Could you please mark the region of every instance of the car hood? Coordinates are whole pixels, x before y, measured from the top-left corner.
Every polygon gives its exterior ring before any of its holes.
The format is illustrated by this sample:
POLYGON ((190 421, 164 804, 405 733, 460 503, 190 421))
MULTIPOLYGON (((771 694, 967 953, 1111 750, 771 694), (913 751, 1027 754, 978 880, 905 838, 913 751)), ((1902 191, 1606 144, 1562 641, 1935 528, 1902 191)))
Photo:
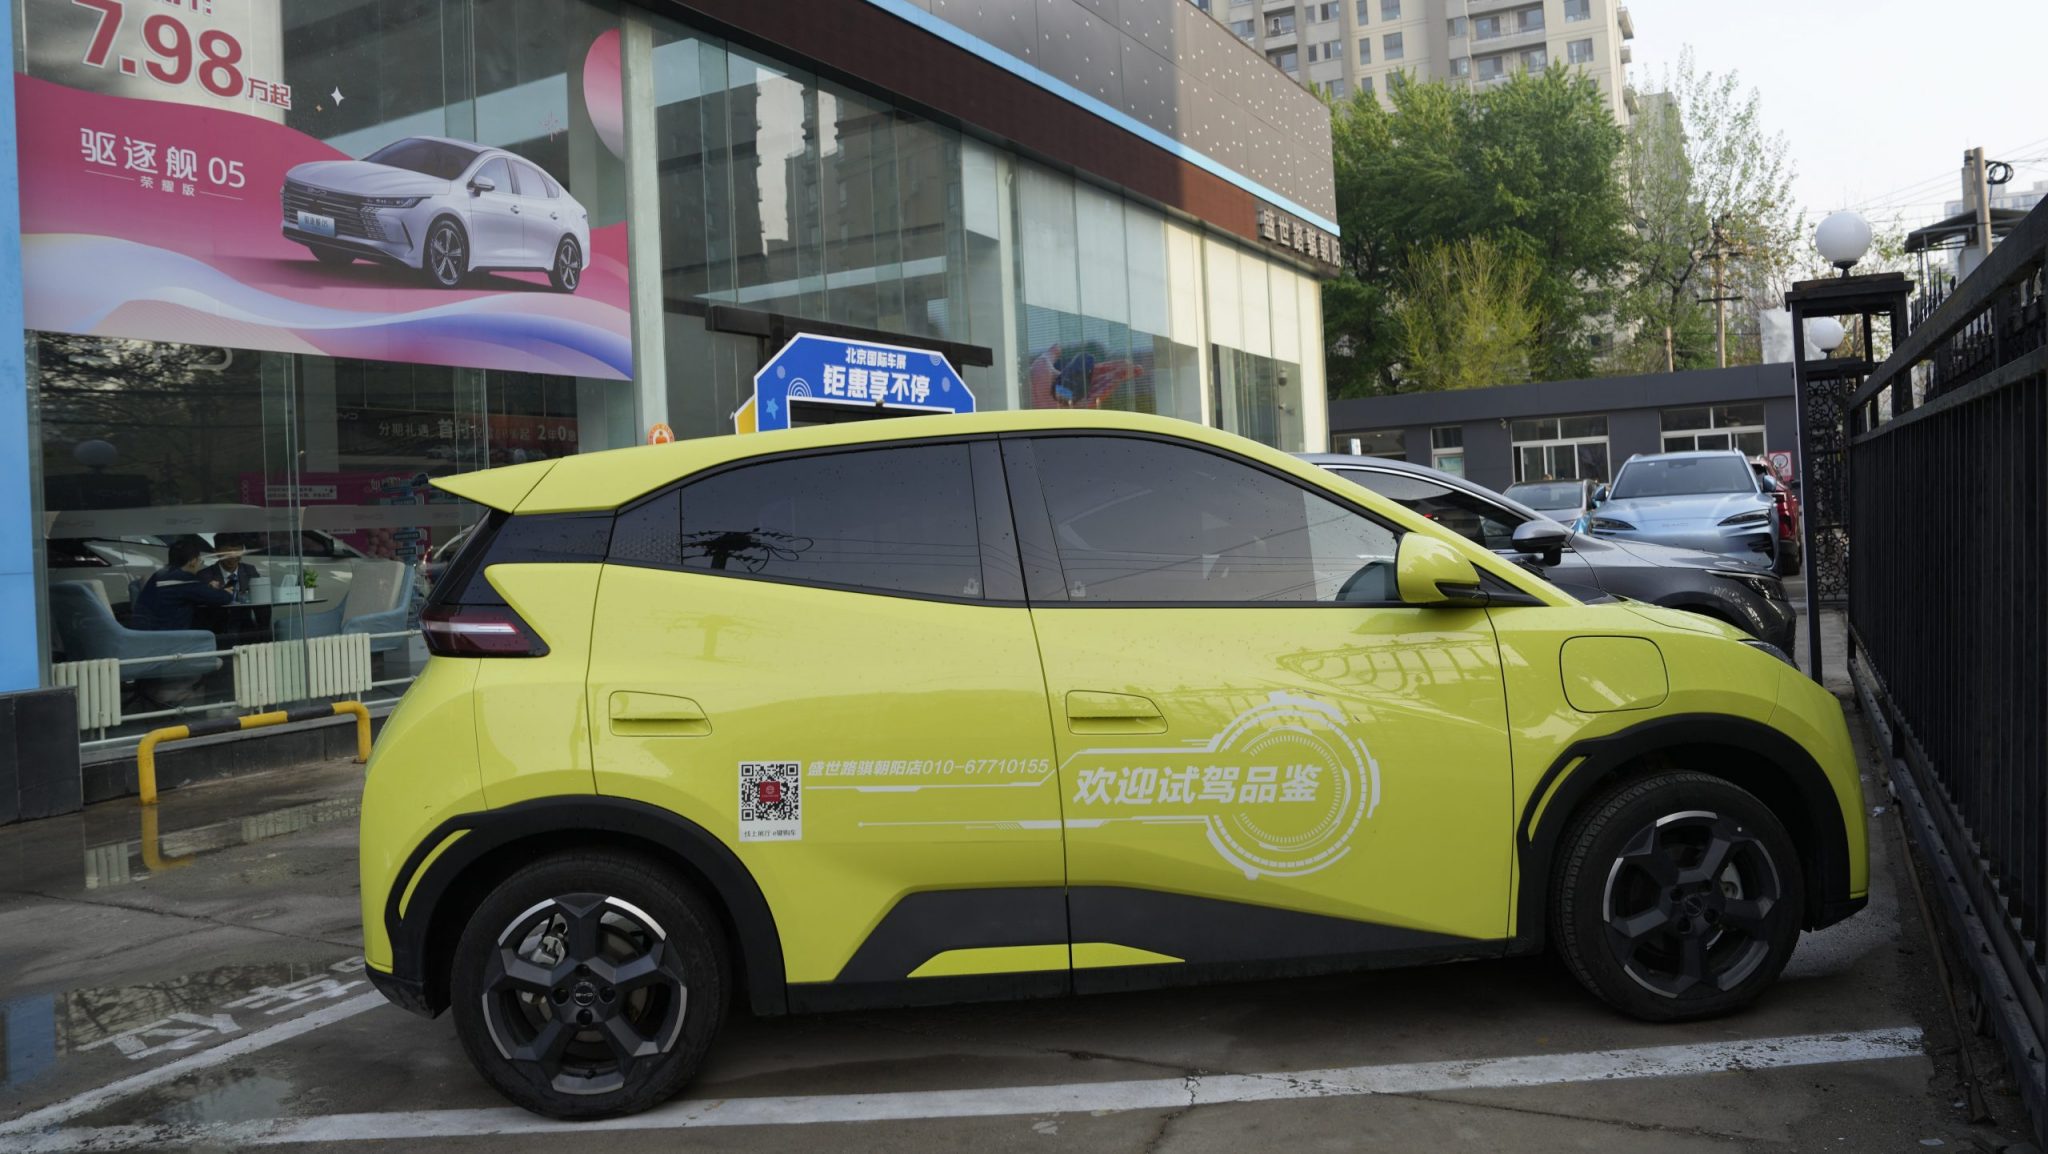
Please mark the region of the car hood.
POLYGON ((1759 508, 1768 508, 1772 502, 1767 496, 1757 493, 1723 493, 1608 500, 1595 511, 1595 516, 1625 521, 1640 527, 1670 523, 1715 524, 1728 517, 1759 508))
POLYGON ((298 165, 287 171, 288 180, 335 192, 365 196, 433 196, 447 193, 451 187, 450 182, 405 169, 359 160, 309 162, 298 165))

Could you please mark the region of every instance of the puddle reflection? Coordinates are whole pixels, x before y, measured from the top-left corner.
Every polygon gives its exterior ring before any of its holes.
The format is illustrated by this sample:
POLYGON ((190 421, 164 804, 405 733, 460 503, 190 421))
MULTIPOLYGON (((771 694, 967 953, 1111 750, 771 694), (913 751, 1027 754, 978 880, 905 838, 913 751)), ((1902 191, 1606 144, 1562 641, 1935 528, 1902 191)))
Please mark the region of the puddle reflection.
POLYGON ((88 890, 114 887, 188 865, 196 857, 297 832, 333 822, 354 820, 360 812, 360 798, 348 795, 164 834, 159 832, 159 806, 140 806, 140 837, 87 847, 84 852, 84 884, 88 890))

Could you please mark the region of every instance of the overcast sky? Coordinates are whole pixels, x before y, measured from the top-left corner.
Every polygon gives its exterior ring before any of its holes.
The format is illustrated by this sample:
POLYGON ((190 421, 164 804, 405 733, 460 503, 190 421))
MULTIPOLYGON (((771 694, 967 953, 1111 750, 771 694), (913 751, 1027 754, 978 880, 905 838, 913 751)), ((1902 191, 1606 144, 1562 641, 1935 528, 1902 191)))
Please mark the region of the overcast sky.
POLYGON ((2048 0, 1626 0, 1635 24, 1632 79, 1639 88, 1657 87, 1663 70, 1690 44, 1700 71, 1738 71, 1745 86, 1759 90, 1766 123, 1786 136, 1797 175, 1795 193, 1813 221, 1839 207, 1855 208, 1882 225, 1899 216, 1911 227, 1938 219, 1945 201, 1959 198, 1962 154, 1968 146, 1986 146, 1993 160, 2015 161, 2015 186, 2048 180, 2048 101, 2040 97, 2042 76, 2048 72, 2048 0))

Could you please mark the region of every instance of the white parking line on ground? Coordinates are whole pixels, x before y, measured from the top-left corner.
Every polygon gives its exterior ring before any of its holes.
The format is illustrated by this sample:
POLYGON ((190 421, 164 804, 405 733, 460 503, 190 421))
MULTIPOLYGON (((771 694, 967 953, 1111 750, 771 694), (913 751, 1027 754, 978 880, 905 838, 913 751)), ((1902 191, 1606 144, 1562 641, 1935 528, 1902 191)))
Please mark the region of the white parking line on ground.
POLYGON ((6 1135, 51 1127, 87 1114, 123 1097, 173 1081, 193 1071, 213 1066, 285 1041, 389 1003, 382 995, 371 991, 309 1013, 83 1093, 0 1124, 0 1150, 11 1150, 6 1135))
POLYGON ((0 1136, 0 1154, 44 1154, 207 1145, 232 1148, 343 1141, 404 1141, 479 1136, 793 1125, 1172 1109, 1194 1106, 1385 1094, 1407 1094, 1685 1076, 1915 1057, 1921 1053, 1921 1032, 1916 1026, 1887 1029, 1603 1051, 1352 1067, 1252 1075, 1191 1075, 1183 1078, 867 1094, 682 1100, 638 1116, 587 1123, 567 1123, 544 1119, 513 1108, 341 1114, 210 1126, 142 1125, 47 1131, 39 1134, 0 1136))

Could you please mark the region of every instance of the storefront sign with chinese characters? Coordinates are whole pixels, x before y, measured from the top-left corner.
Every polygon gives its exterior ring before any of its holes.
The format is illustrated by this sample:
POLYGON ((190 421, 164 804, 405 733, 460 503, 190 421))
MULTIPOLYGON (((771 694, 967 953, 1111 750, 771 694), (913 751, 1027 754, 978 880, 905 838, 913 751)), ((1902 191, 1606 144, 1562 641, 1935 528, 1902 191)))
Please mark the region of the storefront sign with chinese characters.
POLYGON ((1290 251, 1333 269, 1342 263, 1339 237, 1269 207, 1261 206, 1258 210, 1257 224, 1258 236, 1264 242, 1290 251))

